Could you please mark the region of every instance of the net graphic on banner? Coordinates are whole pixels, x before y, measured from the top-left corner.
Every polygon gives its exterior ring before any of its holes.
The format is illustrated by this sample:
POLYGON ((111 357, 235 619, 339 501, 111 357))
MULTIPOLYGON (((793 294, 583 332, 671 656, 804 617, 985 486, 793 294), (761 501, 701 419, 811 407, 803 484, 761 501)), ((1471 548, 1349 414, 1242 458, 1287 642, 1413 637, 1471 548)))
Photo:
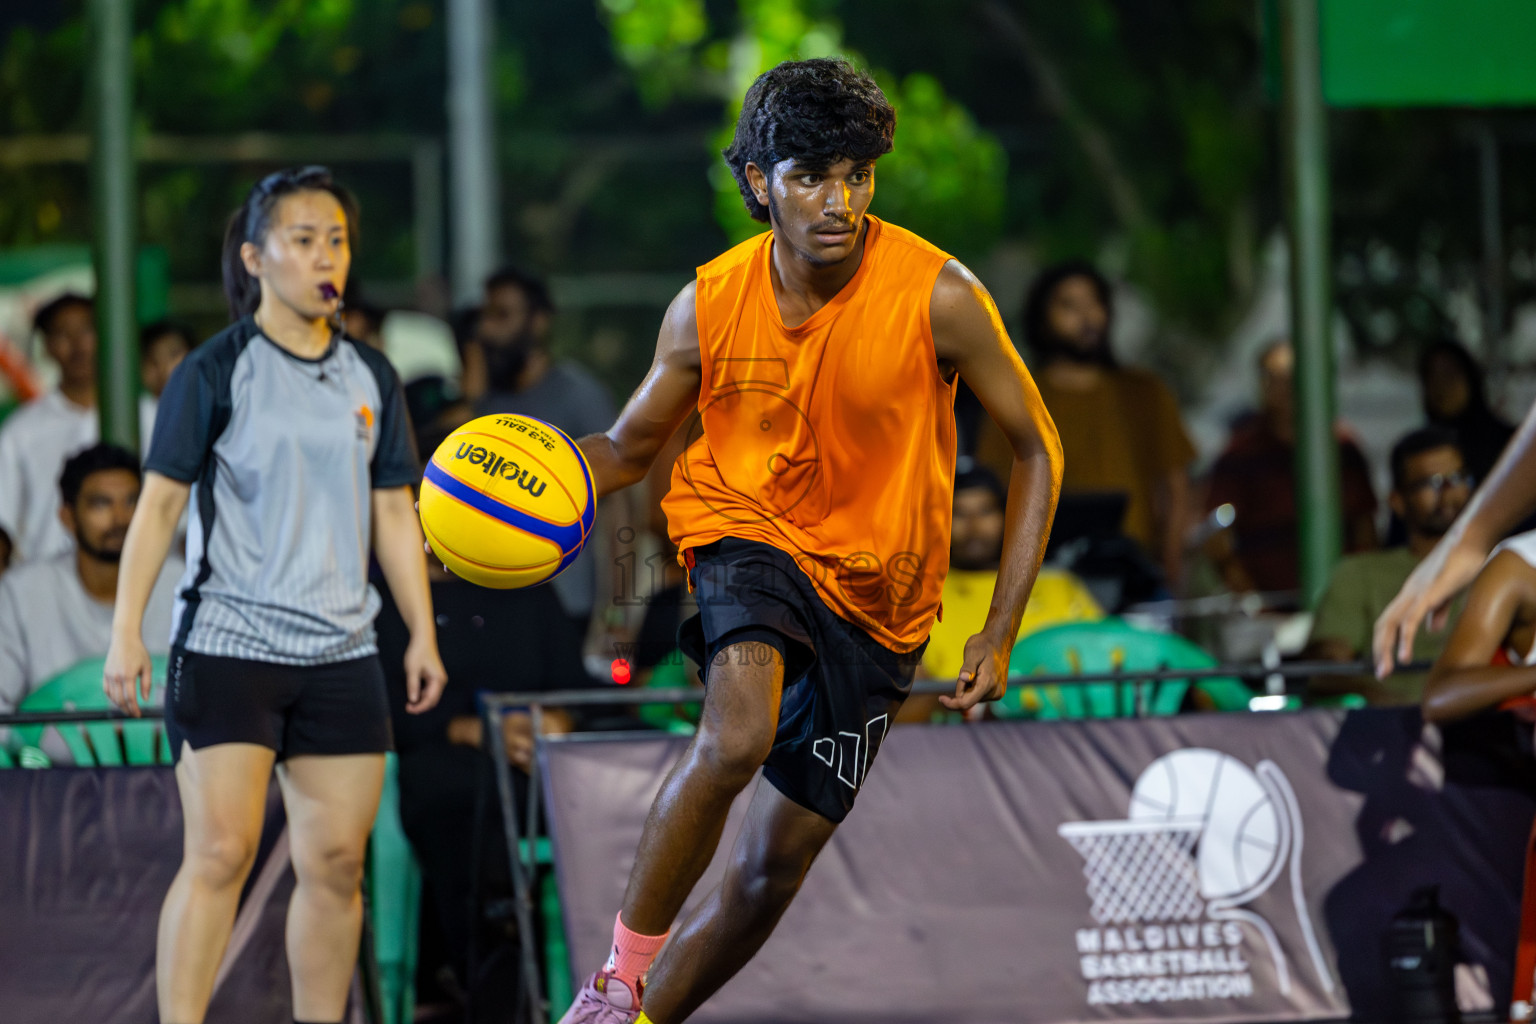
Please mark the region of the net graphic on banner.
POLYGON ((1077 944, 1090 1004, 1139 1003, 1240 997, 1253 994, 1253 978, 1243 951, 1245 924, 1260 936, 1273 963, 1278 992, 1290 993, 1290 966, 1270 922, 1246 906, 1271 888, 1290 864, 1292 902, 1321 987, 1330 992, 1335 984, 1318 945, 1301 884, 1302 821, 1294 793, 1283 773, 1269 760, 1251 769, 1232 756, 1214 750, 1194 748, 1169 752, 1149 765, 1135 782, 1126 819, 1063 823, 1057 831, 1083 857, 1091 915, 1101 928, 1079 930, 1077 944))
POLYGON ((1192 852, 1202 830, 1199 822, 1165 825, 1154 822, 1073 822, 1060 827, 1059 832, 1083 856, 1093 918, 1102 924, 1199 919, 1204 909, 1192 852))

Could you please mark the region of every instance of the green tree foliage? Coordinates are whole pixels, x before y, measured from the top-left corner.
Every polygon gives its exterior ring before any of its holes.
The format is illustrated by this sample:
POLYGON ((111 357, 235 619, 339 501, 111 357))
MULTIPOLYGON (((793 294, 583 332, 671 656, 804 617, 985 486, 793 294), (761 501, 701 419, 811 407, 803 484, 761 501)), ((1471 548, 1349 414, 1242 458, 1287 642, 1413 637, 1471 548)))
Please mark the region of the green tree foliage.
MULTIPOLYGON (((324 135, 333 132, 403 131, 437 135, 441 130, 443 67, 438 5, 418 0, 141 0, 135 4, 134 97, 138 131, 191 136, 259 131, 324 135)), ((76 1, 68 15, 50 29, 21 24, 0 41, 0 136, 40 136, 88 131, 85 97, 87 38, 82 5, 76 1)), ((216 277, 216 256, 225 218, 266 164, 152 163, 140 167, 140 237, 170 250, 173 280, 204 282, 216 277)), ((0 245, 11 246, 90 239, 87 175, 84 165, 67 162, 0 169, 0 245)), ((338 169, 363 200, 365 236, 359 271, 369 277, 407 278, 411 262, 407 181, 400 165, 359 164, 338 169)))
MULTIPOLYGON (((711 21, 702 0, 600 0, 621 59, 634 72, 640 95, 653 107, 683 96, 713 98, 723 105, 723 124, 712 140, 713 154, 729 144, 745 90, 759 74, 782 61, 837 54, 867 68, 869 61, 845 44, 831 5, 802 0, 736 0, 734 18, 711 21)), ((968 257, 986 253, 1000 236, 1008 163, 1002 147, 931 74, 913 73, 903 77, 875 68, 873 73, 898 111, 897 149, 879 163, 876 212, 968 257)), ((730 171, 715 157, 710 166, 716 220, 732 242, 762 231, 764 226, 748 217, 730 171)))
MULTIPOLYGON (((718 151, 727 143, 743 92, 757 74, 783 59, 840 53, 871 69, 900 111, 896 151, 881 162, 875 211, 934 240, 984 271, 998 241, 1037 264, 1076 254, 1097 259, 1152 300, 1164 336, 1156 351, 1191 380, 1200 361, 1252 302, 1258 249, 1281 225, 1277 111, 1264 86, 1258 4, 1247 0, 690 0, 498 1, 494 64, 507 257, 555 274, 656 273, 679 276, 753 230, 718 151)), ((291 134, 445 133, 446 48, 442 0, 135 0, 136 111, 140 131, 194 136, 255 131, 291 134)), ((1420 339, 1475 323, 1481 290, 1477 159, 1466 111, 1334 111, 1331 122, 1338 298, 1363 347, 1399 356, 1420 339)), ((0 24, 0 137, 86 132, 84 0, 10 5, 0 24)), ((150 163, 140 167, 141 238, 169 249, 175 283, 211 285, 224 218, 266 164, 150 163)), ((64 163, 0 168, 0 247, 90 240, 86 167, 64 163)), ((357 269, 365 280, 407 280, 412 270, 410 184, 403 165, 354 163, 337 168, 363 199, 363 244, 357 269)), ((1536 193, 1529 184, 1536 156, 1520 111, 1476 115, 1501 137, 1509 306, 1536 297, 1536 193)), ((561 316, 562 328, 644 365, 656 311, 640 302, 561 316)), ((995 293, 1021 293, 1024 281, 988 280, 995 293)), ((627 389, 638 371, 628 363, 613 378, 627 389)))

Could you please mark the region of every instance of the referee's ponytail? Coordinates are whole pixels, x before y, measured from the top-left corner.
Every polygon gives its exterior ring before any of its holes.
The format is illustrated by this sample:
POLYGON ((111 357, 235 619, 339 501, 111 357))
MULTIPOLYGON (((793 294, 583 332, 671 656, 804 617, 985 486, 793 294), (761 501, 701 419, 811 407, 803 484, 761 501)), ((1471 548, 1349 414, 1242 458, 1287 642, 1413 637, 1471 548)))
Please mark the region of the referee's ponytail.
POLYGON ((259 306, 261 294, 259 281, 248 272, 241 256, 241 246, 248 241, 260 247, 265 241, 277 203, 284 196, 304 191, 322 191, 331 194, 341 206, 346 219, 349 241, 355 244, 357 215, 356 204, 351 194, 334 180, 329 169, 323 166, 312 165, 274 172, 259 181, 232 215, 227 225, 222 249, 222 271, 225 295, 232 321, 254 313, 259 306))

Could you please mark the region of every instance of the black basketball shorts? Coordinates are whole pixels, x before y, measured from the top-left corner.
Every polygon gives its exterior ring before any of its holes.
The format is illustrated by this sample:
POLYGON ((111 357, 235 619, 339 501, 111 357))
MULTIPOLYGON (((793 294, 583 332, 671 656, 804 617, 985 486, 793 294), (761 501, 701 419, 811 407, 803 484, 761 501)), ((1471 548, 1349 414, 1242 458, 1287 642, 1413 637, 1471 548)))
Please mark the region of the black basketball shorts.
MULTIPOLYGON (((784 685, 775 742, 764 766, 764 777, 790 800, 836 823, 844 820, 908 692, 925 646, 904 654, 895 653, 829 608, 789 554, 761 542, 728 538, 692 550, 690 576, 700 611, 678 627, 681 650, 704 667, 706 687, 714 658, 731 645, 756 639, 777 649, 784 660, 784 685)), ((738 648, 725 656, 749 656, 750 648, 738 648)))
POLYGON ((178 647, 171 650, 166 693, 166 733, 175 759, 180 757, 183 741, 195 750, 223 743, 253 743, 276 751, 279 760, 295 756, 383 753, 394 749, 384 673, 377 654, 321 665, 299 666, 201 654, 178 647))

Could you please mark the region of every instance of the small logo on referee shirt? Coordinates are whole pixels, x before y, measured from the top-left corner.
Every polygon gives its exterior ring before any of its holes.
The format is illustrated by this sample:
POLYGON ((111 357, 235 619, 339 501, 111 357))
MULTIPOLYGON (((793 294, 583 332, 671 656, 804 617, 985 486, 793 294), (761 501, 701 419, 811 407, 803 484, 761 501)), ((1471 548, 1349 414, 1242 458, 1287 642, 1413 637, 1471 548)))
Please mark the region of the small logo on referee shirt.
POLYGON ((361 404, 355 413, 358 440, 368 440, 371 436, 374 420, 373 410, 366 404, 361 404))

